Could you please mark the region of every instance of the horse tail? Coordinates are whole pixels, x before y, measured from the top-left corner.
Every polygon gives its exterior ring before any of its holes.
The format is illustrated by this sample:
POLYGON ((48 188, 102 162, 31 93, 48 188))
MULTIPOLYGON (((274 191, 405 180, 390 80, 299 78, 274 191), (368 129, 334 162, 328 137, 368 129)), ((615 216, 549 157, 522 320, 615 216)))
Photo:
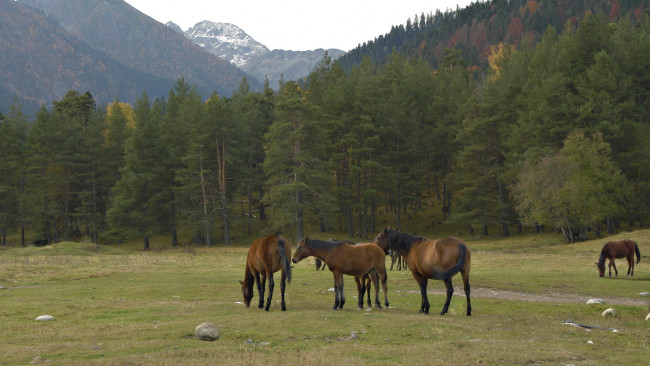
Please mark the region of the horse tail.
POLYGON ((457 261, 455 265, 451 268, 445 271, 441 272, 434 273, 434 278, 444 281, 449 279, 461 270, 462 270, 465 264, 466 260, 466 256, 467 248, 465 244, 459 241, 459 256, 457 261))
POLYGON ((638 247, 638 244, 635 242, 634 241, 635 247, 635 251, 637 258, 637 265, 640 261, 641 257, 640 251, 638 247))
POLYGON ((292 274, 292 269, 288 258, 285 251, 285 242, 282 238, 278 238, 278 249, 280 257, 281 263, 281 265, 287 277, 288 282, 291 282, 292 274))

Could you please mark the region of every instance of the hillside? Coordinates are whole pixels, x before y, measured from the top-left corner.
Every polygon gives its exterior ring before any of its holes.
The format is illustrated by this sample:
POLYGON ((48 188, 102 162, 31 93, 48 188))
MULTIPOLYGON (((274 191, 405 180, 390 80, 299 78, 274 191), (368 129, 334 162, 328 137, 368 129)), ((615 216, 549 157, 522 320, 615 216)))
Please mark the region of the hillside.
MULTIPOLYGON (((131 68, 169 79, 176 80, 182 77, 191 85, 196 85, 199 91, 206 96, 215 91, 222 95, 230 95, 237 87, 246 74, 234 66, 206 51, 186 39, 183 35, 145 15, 121 0, 88 1, 82 0, 22 0, 21 2, 44 10, 49 15, 55 19, 69 32, 88 44, 131 68)), ((250 80, 251 89, 261 88, 261 83, 250 80)))
POLYGON ((119 96, 122 100, 134 100, 146 89, 150 95, 165 96, 174 80, 159 77, 127 67, 71 36, 54 20, 45 16, 43 12, 9 0, 0 0, 0 68, 2 75, 0 82, 0 109, 5 111, 17 96, 25 112, 31 114, 43 104, 62 98, 69 89, 91 92, 98 102, 108 102, 119 96))
POLYGON ((473 3, 462 9, 450 10, 444 13, 438 11, 434 14, 422 14, 418 17, 407 20, 405 25, 393 26, 390 32, 364 43, 341 57, 338 61, 344 69, 349 70, 367 56, 379 64, 383 64, 394 49, 410 58, 422 58, 436 68, 444 56, 445 49, 452 48, 460 50, 469 64, 485 68, 487 64, 487 57, 490 53, 490 47, 501 42, 512 44, 516 47, 528 43, 535 43, 541 39, 547 27, 552 26, 560 33, 568 22, 574 25, 588 12, 606 14, 611 22, 626 17, 638 22, 650 6, 650 0, 636 1, 601 0, 585 1, 518 1, 493 0, 473 3))

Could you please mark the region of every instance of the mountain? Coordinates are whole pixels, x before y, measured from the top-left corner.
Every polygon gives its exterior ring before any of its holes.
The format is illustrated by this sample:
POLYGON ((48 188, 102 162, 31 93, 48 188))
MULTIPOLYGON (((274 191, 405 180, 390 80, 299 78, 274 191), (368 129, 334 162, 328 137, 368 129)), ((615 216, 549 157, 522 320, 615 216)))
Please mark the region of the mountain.
POLYGON ((133 101, 146 90, 150 95, 166 96, 175 81, 130 68, 114 60, 106 54, 96 50, 68 33, 53 19, 48 17, 41 11, 10 0, 0 0, 0 92, 0 111, 6 111, 16 96, 24 112, 28 115, 33 114, 40 106, 62 98, 72 88, 82 93, 89 91, 98 102, 110 102, 117 98, 124 101, 133 101))
MULTIPOLYGON (((201 95, 208 96, 215 90, 221 95, 228 96, 239 87, 242 78, 248 76, 235 66, 192 43, 181 34, 145 15, 122 0, 19 0, 23 3, 41 9, 59 22, 64 29, 84 42, 133 69, 154 74, 167 79, 177 80, 182 77, 191 85, 196 85, 201 95)), ((262 84, 250 79, 249 83, 252 90, 261 89, 262 84)))
POLYGON ((166 26, 172 29, 178 33, 182 34, 184 33, 181 27, 174 23, 174 22, 168 21, 170 22, 165 23, 166 26))
MULTIPOLYGON (((219 23, 208 21, 203 21, 198 23, 193 27, 184 32, 187 39, 235 65, 256 78, 261 82, 268 76, 271 86, 276 86, 282 75, 287 80, 296 80, 308 75, 322 58, 326 50, 320 49, 309 51, 296 51, 276 50, 270 51, 267 47, 256 41, 237 26, 227 23, 219 23)), ((336 49, 328 49, 328 55, 335 60, 346 52, 336 49)))

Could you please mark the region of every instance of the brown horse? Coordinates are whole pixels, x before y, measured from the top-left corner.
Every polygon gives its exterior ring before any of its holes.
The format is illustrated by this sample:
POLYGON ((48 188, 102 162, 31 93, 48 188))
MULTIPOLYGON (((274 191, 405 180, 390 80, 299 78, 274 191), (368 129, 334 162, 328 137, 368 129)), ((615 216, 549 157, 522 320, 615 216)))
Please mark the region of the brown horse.
POLYGON ((253 297, 253 284, 256 283, 259 296, 259 308, 264 307, 264 300, 265 284, 267 277, 269 284, 269 291, 267 300, 265 310, 269 312, 274 286, 273 272, 274 273, 281 269, 281 303, 282 311, 286 311, 285 298, 285 280, 291 281, 291 266, 289 260, 291 256, 291 248, 289 243, 286 238, 278 234, 274 234, 263 238, 256 239, 252 244, 248 253, 245 272, 244 281, 240 281, 245 305, 248 308, 253 297))
POLYGON ((469 277, 471 257, 468 247, 459 238, 449 237, 433 240, 424 237, 414 236, 387 228, 381 231, 374 240, 380 246, 389 246, 391 250, 396 251, 406 259, 407 264, 420 288, 422 299, 420 312, 428 315, 430 307, 427 294, 427 283, 429 279, 443 280, 446 286, 446 300, 440 315, 446 314, 454 291, 451 278, 460 271, 463 280, 467 303, 466 315, 471 316, 470 290, 469 277))
MULTIPOLYGON (((333 273, 334 279, 335 299, 334 310, 342 309, 345 302, 343 274, 354 276, 355 280, 360 279, 362 284, 365 275, 369 275, 375 286, 375 305, 381 309, 381 304, 379 300, 379 279, 381 281, 385 299, 385 307, 389 306, 387 298, 387 276, 385 264, 385 250, 372 243, 365 243, 353 245, 343 242, 337 242, 317 240, 306 237, 300 242, 292 259, 294 264, 307 257, 313 256, 323 261, 333 273)), ((357 282, 359 293, 359 308, 363 308, 363 300, 362 285, 357 282)))
POLYGON ((611 270, 613 266, 617 277, 618 273, 614 262, 615 258, 626 258, 628 262, 628 270, 627 275, 633 276, 635 263, 634 262, 634 253, 636 253, 637 259, 637 263, 639 263, 641 256, 637 243, 628 239, 611 242, 607 242, 603 247, 600 254, 598 262, 596 262, 599 272, 600 277, 603 277, 605 272, 605 260, 609 258, 609 277, 611 277, 611 270))

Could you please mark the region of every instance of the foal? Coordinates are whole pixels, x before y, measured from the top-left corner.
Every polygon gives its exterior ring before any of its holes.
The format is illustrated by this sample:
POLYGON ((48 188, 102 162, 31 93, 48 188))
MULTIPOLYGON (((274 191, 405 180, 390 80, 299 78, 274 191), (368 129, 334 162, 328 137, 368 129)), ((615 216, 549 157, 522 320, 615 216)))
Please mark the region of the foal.
MULTIPOLYGON (((381 304, 379 300, 379 279, 381 283, 385 299, 385 307, 389 306, 387 298, 387 276, 385 264, 386 251, 372 243, 367 243, 352 245, 346 243, 317 240, 306 238, 300 242, 292 259, 294 264, 309 256, 313 256, 323 261, 333 273, 334 278, 335 298, 334 310, 342 309, 345 302, 343 283, 343 274, 354 276, 360 278, 369 275, 375 286, 375 305, 381 309, 381 304)), ((362 308, 363 295, 359 289, 359 301, 362 308)))

